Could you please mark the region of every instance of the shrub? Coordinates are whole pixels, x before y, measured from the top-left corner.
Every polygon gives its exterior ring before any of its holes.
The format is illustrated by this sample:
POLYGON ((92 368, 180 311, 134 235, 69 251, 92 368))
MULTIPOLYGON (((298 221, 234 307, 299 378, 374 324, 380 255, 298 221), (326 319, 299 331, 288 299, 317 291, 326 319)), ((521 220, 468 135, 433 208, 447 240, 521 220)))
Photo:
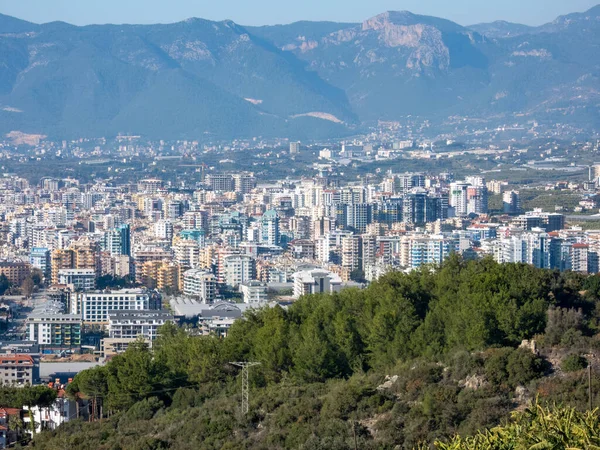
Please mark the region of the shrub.
POLYGON ((509 356, 514 350, 510 348, 503 348, 491 350, 489 355, 484 364, 484 369, 486 377, 492 384, 500 385, 508 381, 507 365, 509 356))
POLYGON ((194 407, 202 405, 202 397, 197 390, 188 388, 178 388, 173 397, 172 405, 171 406, 178 409, 182 409, 194 407))
POLYGON ((584 317, 582 311, 579 309, 571 309, 550 307, 547 312, 547 322, 545 332, 545 342, 549 345, 558 345, 564 337, 565 333, 570 330, 579 331, 584 327, 584 317))
POLYGON ((480 369, 481 365, 481 360, 478 356, 474 355, 467 351, 461 350, 463 351, 457 351, 448 358, 448 365, 450 369, 451 378, 457 381, 465 379, 467 376, 472 375, 480 369))
POLYGON ((164 403, 155 397, 151 397, 135 403, 128 411, 126 415, 127 421, 150 420, 154 415, 157 411, 164 407, 164 403))
POLYGON ((561 369, 565 372, 573 372, 581 370, 586 368, 588 364, 585 358, 577 354, 571 354, 564 359, 561 364, 561 369))
POLYGON ((507 362, 508 381, 511 386, 515 387, 519 385, 524 385, 534 379, 543 375, 547 367, 547 363, 541 358, 535 355, 528 350, 524 349, 517 349, 509 355, 507 362))

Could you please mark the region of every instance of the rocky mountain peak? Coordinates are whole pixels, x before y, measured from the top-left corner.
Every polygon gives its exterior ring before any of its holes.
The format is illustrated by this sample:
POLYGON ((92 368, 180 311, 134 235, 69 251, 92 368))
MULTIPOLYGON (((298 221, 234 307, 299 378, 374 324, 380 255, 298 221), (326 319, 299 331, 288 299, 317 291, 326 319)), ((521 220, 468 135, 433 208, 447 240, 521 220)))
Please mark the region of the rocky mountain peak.
POLYGON ((418 16, 406 11, 397 12, 389 11, 367 20, 362 25, 362 33, 374 32, 379 35, 379 39, 386 47, 403 47, 416 48, 424 45, 443 46, 442 37, 440 30, 421 21, 418 16))
POLYGON ((385 29, 395 25, 413 25, 418 23, 417 16, 407 11, 387 11, 364 21, 362 25, 362 31, 385 29))

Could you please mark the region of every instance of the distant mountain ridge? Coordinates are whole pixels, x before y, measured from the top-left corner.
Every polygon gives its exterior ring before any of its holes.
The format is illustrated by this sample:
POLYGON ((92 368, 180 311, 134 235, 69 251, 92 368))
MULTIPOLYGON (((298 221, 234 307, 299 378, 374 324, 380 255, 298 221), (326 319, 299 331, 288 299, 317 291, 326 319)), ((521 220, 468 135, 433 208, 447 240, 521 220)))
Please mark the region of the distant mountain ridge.
POLYGON ((473 25, 466 27, 481 34, 493 38, 498 38, 513 37, 525 34, 532 34, 544 32, 559 32, 574 26, 580 26, 588 24, 597 26, 597 22, 600 21, 600 4, 582 13, 573 13, 561 16, 549 23, 537 27, 508 22, 500 20, 489 23, 482 23, 473 25))
POLYGON ((500 20, 489 23, 482 23, 468 26, 468 28, 482 35, 492 38, 502 38, 513 37, 534 32, 535 28, 527 25, 508 22, 500 20))
POLYGON ((0 29, 2 33, 22 33, 32 31, 39 29, 39 25, 33 23, 9 16, 0 13, 0 29))
POLYGON ((518 113, 598 124, 600 20, 600 5, 586 12, 567 15, 538 28, 502 22, 464 27, 448 20, 401 11, 386 12, 359 23, 299 22, 288 25, 245 27, 230 21, 216 22, 195 18, 173 24, 143 25, 98 25, 79 27, 60 22, 38 25, 0 14, 0 134, 15 130, 61 137, 113 135, 122 132, 163 138, 279 136, 304 139, 343 135, 359 129, 361 124, 381 120, 395 120, 406 114, 436 117, 462 114, 485 117, 518 113))
POLYGON ((343 91, 325 82, 312 72, 305 70, 304 63, 230 21, 217 22, 195 19, 168 25, 110 25, 77 27, 59 22, 32 27, 2 18, 0 25, 0 124, 2 132, 15 129, 28 132, 39 131, 51 135, 99 135, 130 132, 159 137, 188 136, 244 137, 255 134, 299 136, 303 128, 313 127, 318 136, 320 128, 327 134, 344 132, 343 125, 305 116, 294 118, 298 113, 325 112, 344 124, 356 121, 343 91))

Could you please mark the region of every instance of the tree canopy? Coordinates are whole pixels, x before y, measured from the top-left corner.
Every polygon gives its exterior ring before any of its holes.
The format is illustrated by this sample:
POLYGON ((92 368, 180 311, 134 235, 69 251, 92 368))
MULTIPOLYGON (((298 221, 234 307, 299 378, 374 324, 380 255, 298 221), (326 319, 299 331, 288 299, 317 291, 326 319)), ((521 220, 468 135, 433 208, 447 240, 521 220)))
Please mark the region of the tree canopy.
MULTIPOLYGON (((265 448, 353 449, 355 440, 362 449, 416 448, 424 442, 462 446, 462 440, 448 441, 454 435, 468 436, 485 427, 496 427, 512 410, 538 396, 541 403, 559 401, 584 410, 588 403, 585 355, 600 347, 597 328, 600 321, 600 277, 544 270, 521 264, 497 264, 492 260, 466 261, 453 256, 440 267, 425 267, 410 273, 389 273, 363 290, 349 289, 337 293, 305 296, 290 306, 250 310, 232 325, 227 337, 201 336, 171 323, 164 326, 151 348, 140 340, 104 366, 79 373, 68 390, 92 401, 93 419, 107 414, 112 418, 100 424, 70 424, 36 438, 36 448, 53 450, 67 444, 73 449, 84 448, 81 434, 104 443, 98 449, 221 448, 265 448), (257 361, 262 363, 250 370, 251 406, 249 416, 240 416, 240 371, 231 361, 257 361), (531 350, 531 343, 519 349, 523 340, 534 340, 539 352, 531 350)), ((593 391, 600 394, 600 377, 593 371, 593 391)))

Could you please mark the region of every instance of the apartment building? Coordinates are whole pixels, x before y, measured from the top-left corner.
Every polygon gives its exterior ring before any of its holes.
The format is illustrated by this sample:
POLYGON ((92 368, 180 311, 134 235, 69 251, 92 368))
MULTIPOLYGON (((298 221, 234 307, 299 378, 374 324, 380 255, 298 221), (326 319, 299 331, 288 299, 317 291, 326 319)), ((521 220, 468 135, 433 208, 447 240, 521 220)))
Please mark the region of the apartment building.
POLYGON ((152 341, 158 337, 158 329, 168 322, 173 322, 174 318, 169 312, 156 310, 142 310, 140 311, 110 311, 108 314, 109 321, 108 326, 109 338, 116 339, 124 339, 131 338, 135 339, 141 337, 152 341))
POLYGON ((34 384, 39 378, 39 363, 35 360, 33 355, 23 354, 2 354, 0 357, 0 382, 4 385, 17 385, 34 384))
POLYGON ((129 310, 141 311, 150 309, 151 302, 149 293, 143 289, 124 289, 112 291, 94 291, 77 293, 75 299, 71 303, 71 314, 75 314, 80 315, 84 323, 89 324, 95 324, 108 325, 109 321, 108 311, 129 310))

